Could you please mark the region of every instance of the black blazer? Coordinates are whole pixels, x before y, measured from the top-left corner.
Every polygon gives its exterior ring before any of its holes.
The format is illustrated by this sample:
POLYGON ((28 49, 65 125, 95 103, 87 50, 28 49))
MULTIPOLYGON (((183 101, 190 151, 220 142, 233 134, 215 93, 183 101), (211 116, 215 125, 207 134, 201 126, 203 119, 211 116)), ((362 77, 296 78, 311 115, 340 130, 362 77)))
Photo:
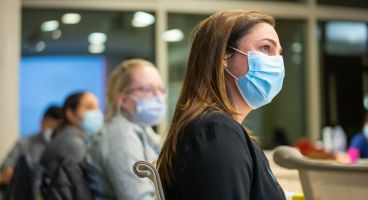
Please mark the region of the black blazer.
POLYGON ((165 194, 167 199, 172 200, 279 200, 284 200, 285 196, 277 181, 270 170, 268 162, 261 148, 251 140, 241 125, 228 115, 218 112, 213 112, 189 123, 182 134, 183 139, 178 145, 178 150, 176 156, 173 161, 175 180, 170 186, 164 185, 165 194))

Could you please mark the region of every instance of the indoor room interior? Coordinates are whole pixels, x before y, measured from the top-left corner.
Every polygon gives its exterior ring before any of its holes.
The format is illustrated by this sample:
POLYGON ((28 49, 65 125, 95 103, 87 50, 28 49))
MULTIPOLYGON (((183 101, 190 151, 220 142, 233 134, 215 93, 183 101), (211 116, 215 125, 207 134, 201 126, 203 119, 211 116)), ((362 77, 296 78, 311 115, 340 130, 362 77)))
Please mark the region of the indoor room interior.
MULTIPOLYGON (((274 151, 280 146, 300 147, 305 143, 311 144, 318 152, 326 144, 325 134, 338 126, 344 135, 345 152, 354 135, 362 131, 365 115, 368 111, 368 1, 363 0, 168 0, 24 0, 0 0, 0 7, 0 129, 0 160, 3 161, 12 147, 19 138, 25 138, 39 131, 43 113, 48 105, 61 105, 71 91, 86 90, 93 92, 98 99, 102 112, 107 110, 106 88, 109 75, 121 61, 133 58, 142 58, 156 65, 167 88, 167 110, 163 121, 153 129, 164 139, 169 128, 182 87, 192 39, 192 30, 199 22, 218 11, 227 10, 261 10, 276 17, 276 29, 280 40, 285 67, 285 76, 282 90, 272 103, 253 111, 242 124, 255 134, 269 161, 272 170, 284 191, 287 199, 297 199, 299 195, 311 199, 319 199, 315 196, 306 194, 307 186, 302 184, 301 179, 305 178, 298 165, 280 166, 274 159, 274 151)), ((304 159, 317 159, 322 162, 336 162, 332 159, 319 157, 314 154, 309 156, 302 151, 304 159)), ((358 165, 365 165, 368 171, 368 162, 363 159, 358 165)))

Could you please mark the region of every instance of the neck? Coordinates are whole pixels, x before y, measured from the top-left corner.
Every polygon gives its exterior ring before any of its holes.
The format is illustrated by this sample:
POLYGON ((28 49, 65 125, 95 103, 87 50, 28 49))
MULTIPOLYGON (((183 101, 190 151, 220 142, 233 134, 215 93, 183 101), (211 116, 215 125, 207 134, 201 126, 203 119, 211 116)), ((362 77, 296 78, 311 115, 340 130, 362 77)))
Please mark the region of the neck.
POLYGON ((234 78, 230 76, 227 76, 228 82, 230 85, 230 91, 232 95, 232 102, 235 107, 235 111, 239 114, 234 117, 234 118, 237 122, 241 124, 252 110, 249 106, 245 101, 239 91, 236 85, 234 78))
POLYGON ((78 135, 82 136, 80 137, 85 137, 86 134, 85 133, 79 126, 80 125, 74 124, 69 124, 78 131, 75 131, 79 134, 78 135))
MULTIPOLYGON (((239 123, 242 124, 242 123, 248 115, 252 110, 248 105, 244 106, 235 106, 236 108, 236 112, 239 114, 235 116, 235 120, 239 123)), ((243 99, 240 100, 244 101, 243 99)), ((245 101, 244 103, 246 104, 245 101)))

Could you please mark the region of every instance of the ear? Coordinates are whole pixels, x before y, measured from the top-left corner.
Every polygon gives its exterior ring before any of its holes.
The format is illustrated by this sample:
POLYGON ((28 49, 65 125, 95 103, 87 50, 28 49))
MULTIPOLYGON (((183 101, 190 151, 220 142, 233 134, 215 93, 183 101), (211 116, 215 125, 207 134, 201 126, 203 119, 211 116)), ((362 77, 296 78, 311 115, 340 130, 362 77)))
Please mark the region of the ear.
POLYGON ((231 57, 231 55, 229 54, 225 54, 223 61, 224 61, 224 66, 227 67, 228 67, 228 61, 231 57))
POLYGON ((77 117, 76 115, 75 117, 75 114, 70 108, 66 110, 66 117, 70 123, 74 125, 78 125, 79 121, 80 121, 77 117))

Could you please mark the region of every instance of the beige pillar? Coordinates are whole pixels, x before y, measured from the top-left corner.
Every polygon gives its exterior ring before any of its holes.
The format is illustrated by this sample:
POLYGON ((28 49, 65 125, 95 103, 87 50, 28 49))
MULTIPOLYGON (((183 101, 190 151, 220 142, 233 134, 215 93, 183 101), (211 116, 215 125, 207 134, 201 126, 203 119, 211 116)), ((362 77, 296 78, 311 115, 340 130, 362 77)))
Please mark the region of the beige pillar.
POLYGON ((19 121, 18 114, 18 68, 20 53, 20 30, 21 8, 21 0, 0 0, 0 163, 4 158, 4 157, 19 136, 18 125, 19 121))
POLYGON ((321 121, 321 116, 320 87, 320 74, 318 52, 317 24, 316 11, 316 0, 308 0, 308 5, 310 12, 307 21, 307 34, 306 40, 308 48, 307 49, 307 67, 307 104, 306 106, 307 110, 307 133, 310 139, 315 140, 320 139, 321 121))

